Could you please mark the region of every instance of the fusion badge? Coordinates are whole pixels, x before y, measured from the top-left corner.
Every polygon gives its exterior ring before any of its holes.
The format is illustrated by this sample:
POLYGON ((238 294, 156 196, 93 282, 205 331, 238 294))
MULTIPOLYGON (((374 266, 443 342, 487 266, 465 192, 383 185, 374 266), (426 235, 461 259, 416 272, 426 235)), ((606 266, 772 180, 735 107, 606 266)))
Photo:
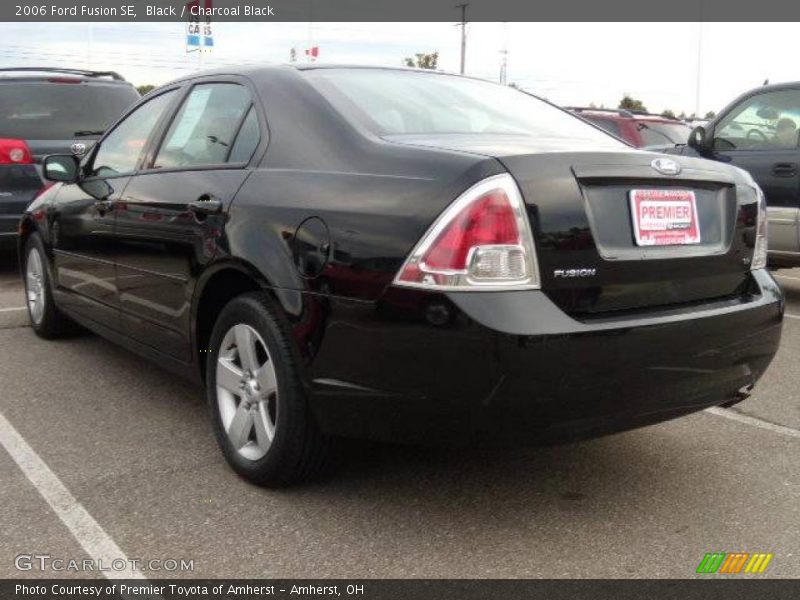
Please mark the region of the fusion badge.
POLYGON ((583 278, 596 276, 597 272, 597 268, 575 268, 571 269, 556 269, 553 273, 554 278, 583 278))

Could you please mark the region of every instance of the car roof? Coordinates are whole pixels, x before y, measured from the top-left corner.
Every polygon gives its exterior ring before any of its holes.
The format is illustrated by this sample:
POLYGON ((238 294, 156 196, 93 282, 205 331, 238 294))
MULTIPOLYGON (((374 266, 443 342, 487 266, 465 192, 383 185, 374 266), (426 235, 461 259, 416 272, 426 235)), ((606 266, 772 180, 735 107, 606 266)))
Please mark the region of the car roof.
POLYGON ((641 121, 649 121, 662 123, 687 124, 683 120, 676 118, 665 117, 661 115, 634 115, 633 119, 641 121))
POLYGON ((772 84, 766 84, 761 86, 755 87, 748 91, 747 94, 756 92, 769 91, 779 91, 791 89, 796 89, 800 88, 800 81, 796 81, 794 82, 787 82, 772 84))
POLYGON ((613 120, 628 121, 645 121, 661 123, 684 124, 684 121, 676 118, 665 117, 661 115, 632 110, 619 109, 586 108, 580 107, 565 107, 569 110, 579 115, 592 116, 613 120))
MULTIPOLYGON (((200 77, 240 75, 246 77, 263 75, 270 72, 296 72, 331 69, 357 69, 423 73, 427 74, 459 77, 483 82, 496 83, 487 79, 454 73, 447 71, 398 66, 342 63, 266 63, 234 65, 190 73, 157 87, 177 84, 195 79, 200 77)), ((520 90, 530 95, 534 94, 520 90)))
POLYGON ((60 77, 67 77, 71 80, 77 80, 88 83, 112 83, 130 85, 120 74, 114 71, 97 71, 77 69, 41 67, 14 67, 10 68, 0 68, 0 83, 26 81, 41 81, 45 82, 60 77))

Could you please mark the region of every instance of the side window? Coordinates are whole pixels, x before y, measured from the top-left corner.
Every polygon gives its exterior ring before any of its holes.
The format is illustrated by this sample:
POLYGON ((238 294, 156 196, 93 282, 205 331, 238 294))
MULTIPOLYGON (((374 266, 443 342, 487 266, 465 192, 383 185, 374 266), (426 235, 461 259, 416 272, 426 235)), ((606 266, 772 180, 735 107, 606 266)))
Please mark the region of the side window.
POLYGON ((101 143, 93 159, 92 175, 109 176, 128 173, 134 171, 149 136, 174 97, 176 90, 172 90, 155 97, 138 108, 122 121, 101 143))
POLYGON ((255 109, 251 106, 247 116, 242 124, 231 151, 228 162, 235 163, 241 163, 249 161, 260 141, 260 133, 257 115, 255 109))
POLYGON ((798 125, 800 125, 800 90, 786 90, 759 94, 744 101, 730 112, 717 124, 714 134, 714 148, 718 150, 733 150, 737 149, 752 150, 767 150, 796 148, 798 144, 798 125))
POLYGON ((222 164, 227 162, 237 130, 252 102, 249 92, 244 86, 230 83, 197 84, 186 99, 172 122, 154 162, 153 168, 175 168, 222 164))

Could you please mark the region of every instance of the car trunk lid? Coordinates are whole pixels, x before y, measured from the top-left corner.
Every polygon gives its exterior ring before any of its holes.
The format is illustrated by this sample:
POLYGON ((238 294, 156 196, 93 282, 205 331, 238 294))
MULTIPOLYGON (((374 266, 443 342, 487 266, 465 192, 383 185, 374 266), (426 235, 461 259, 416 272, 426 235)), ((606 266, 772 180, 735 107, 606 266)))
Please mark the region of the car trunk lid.
POLYGON ((750 283, 749 264, 751 256, 756 214, 755 195, 746 196, 731 170, 703 161, 684 161, 679 173, 669 175, 659 172, 652 164, 658 155, 635 152, 559 153, 497 156, 517 181, 528 207, 536 241, 543 289, 562 309, 571 315, 589 317, 615 311, 642 310, 728 297, 744 293, 750 283), (661 197, 691 200, 696 210, 693 220, 700 239, 685 238, 696 243, 644 246, 636 234, 636 214, 630 197, 635 189, 644 192, 644 199, 661 197))

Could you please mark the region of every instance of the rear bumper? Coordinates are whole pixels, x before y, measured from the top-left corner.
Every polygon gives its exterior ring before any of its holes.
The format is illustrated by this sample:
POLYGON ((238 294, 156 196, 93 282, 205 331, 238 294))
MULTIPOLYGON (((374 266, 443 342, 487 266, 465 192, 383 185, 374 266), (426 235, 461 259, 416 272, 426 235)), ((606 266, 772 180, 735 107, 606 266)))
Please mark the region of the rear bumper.
POLYGON ((766 270, 753 273, 753 294, 746 297, 624 317, 578 321, 561 312, 542 292, 473 293, 439 296, 424 294, 414 299, 391 299, 383 305, 330 303, 331 317, 311 363, 310 389, 313 409, 323 429, 330 433, 412 443, 474 443, 489 439, 516 442, 548 442, 580 439, 649 424, 738 399, 739 390, 755 383, 775 356, 780 340, 784 304, 781 290, 766 270))

